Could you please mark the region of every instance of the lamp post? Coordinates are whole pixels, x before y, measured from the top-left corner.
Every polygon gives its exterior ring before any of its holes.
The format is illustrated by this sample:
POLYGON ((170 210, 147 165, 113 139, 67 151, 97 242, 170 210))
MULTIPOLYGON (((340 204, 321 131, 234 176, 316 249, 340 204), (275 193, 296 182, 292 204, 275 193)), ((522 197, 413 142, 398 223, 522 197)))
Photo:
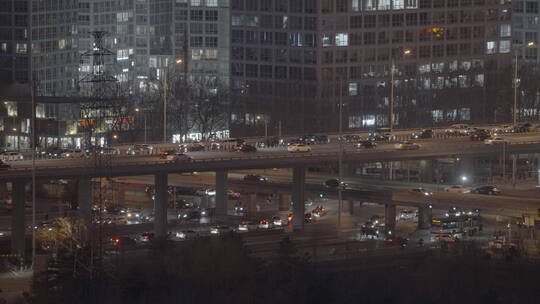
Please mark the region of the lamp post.
MULTIPOLYGON (((394 83, 395 63, 395 59, 393 55, 390 56, 392 56, 391 61, 391 70, 390 91, 390 102, 389 106, 390 110, 389 125, 390 133, 392 133, 394 124, 394 83)), ((412 53, 410 49, 407 49, 403 50, 403 55, 409 55, 412 53)))
POLYGON ((268 136, 268 127, 266 118, 263 119, 259 114, 256 118, 258 122, 259 121, 262 120, 264 122, 264 126, 265 130, 264 134, 265 140, 268 136))
MULTIPOLYGON (((518 72, 518 49, 517 47, 515 51, 514 74, 513 82, 514 90, 514 94, 513 98, 514 103, 513 110, 513 126, 516 127, 517 123, 517 116, 518 112, 517 105, 518 85, 519 85, 518 72)), ((532 41, 530 41, 520 48, 525 48, 532 47, 536 45, 536 43, 532 41)))
MULTIPOLYGON (((167 107, 168 91, 169 65, 167 64, 163 74, 163 143, 167 143, 167 107)), ((183 63, 183 59, 178 59, 174 61, 176 62, 174 63, 178 65, 183 63)))
POLYGON ((146 111, 144 111, 139 108, 135 108, 135 112, 140 113, 142 113, 144 122, 144 142, 146 145, 147 141, 147 124, 146 111))
POLYGON ((339 124, 338 135, 339 133, 339 142, 338 165, 338 178, 339 182, 338 189, 338 221, 337 219, 338 233, 341 226, 341 220, 342 198, 342 177, 343 173, 342 170, 343 148, 343 138, 342 129, 343 117, 342 119, 343 113, 342 109, 343 107, 342 94, 343 90, 342 83, 342 78, 339 78, 339 124))

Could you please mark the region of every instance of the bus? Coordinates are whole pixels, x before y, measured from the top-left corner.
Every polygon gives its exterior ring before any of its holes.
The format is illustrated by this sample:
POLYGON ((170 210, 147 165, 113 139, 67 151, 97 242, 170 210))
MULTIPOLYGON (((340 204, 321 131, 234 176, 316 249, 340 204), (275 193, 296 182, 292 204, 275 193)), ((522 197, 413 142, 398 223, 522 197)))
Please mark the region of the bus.
POLYGON ((471 215, 461 215, 461 216, 432 219, 431 226, 431 230, 432 238, 437 239, 445 238, 446 236, 450 236, 452 238, 460 238, 466 235, 472 236, 475 233, 482 230, 482 225, 479 217, 471 215))

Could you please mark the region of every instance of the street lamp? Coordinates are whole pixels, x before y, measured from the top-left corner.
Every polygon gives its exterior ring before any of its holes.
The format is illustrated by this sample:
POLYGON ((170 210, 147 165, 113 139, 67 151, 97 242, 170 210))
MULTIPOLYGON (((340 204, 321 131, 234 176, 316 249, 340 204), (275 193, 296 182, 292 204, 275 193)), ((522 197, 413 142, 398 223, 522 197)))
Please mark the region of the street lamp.
MULTIPOLYGON (((515 54, 515 59, 514 66, 515 64, 514 75, 513 83, 514 87, 514 97, 513 118, 513 126, 516 127, 517 121, 517 111, 518 113, 517 104, 517 91, 519 83, 518 74, 518 51, 516 47, 515 54)), ((537 44, 533 41, 530 41, 525 44, 522 48, 527 48, 535 46, 537 44)))
POLYGON ((135 108, 135 112, 138 113, 142 113, 144 122, 144 127, 143 125, 144 131, 144 142, 146 145, 147 141, 147 123, 146 112, 142 110, 139 108, 135 108))
POLYGON ((256 116, 256 118, 257 121, 263 120, 265 129, 265 136, 264 134, 265 139, 267 138, 268 134, 267 121, 265 117, 264 119, 260 115, 256 116))
MULTIPOLYGON (((168 95, 167 97, 168 87, 168 82, 169 64, 167 64, 165 69, 163 69, 163 142, 167 144, 167 103, 168 95)), ((178 59, 174 62, 178 65, 183 63, 183 59, 178 59)))
MULTIPOLYGON (((394 83, 395 63, 395 59, 393 55, 391 54, 392 58, 391 59, 391 70, 390 91, 390 111, 389 124, 390 132, 391 134, 393 130, 394 120, 394 83)), ((412 54, 412 51, 409 49, 404 49, 402 53, 402 54, 406 56, 412 54)))
POLYGON ((339 78, 339 88, 338 86, 339 92, 339 127, 338 131, 339 135, 339 142, 338 165, 338 178, 339 182, 338 191, 338 218, 337 222, 338 228, 338 233, 341 226, 342 192, 342 185, 341 185, 343 173, 342 170, 343 148, 343 132, 342 128, 343 120, 343 103, 342 96, 343 91, 342 78, 339 78))

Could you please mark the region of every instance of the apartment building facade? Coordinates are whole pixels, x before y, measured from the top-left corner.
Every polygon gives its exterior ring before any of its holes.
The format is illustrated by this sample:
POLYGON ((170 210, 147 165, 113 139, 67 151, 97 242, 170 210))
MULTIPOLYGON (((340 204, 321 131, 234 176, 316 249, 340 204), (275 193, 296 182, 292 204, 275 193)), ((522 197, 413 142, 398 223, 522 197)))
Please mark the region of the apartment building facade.
POLYGON ((506 1, 494 0, 320 0, 287 1, 283 0, 232 0, 232 47, 231 74, 237 105, 232 117, 233 128, 239 131, 249 125, 259 131, 263 122, 274 135, 279 125, 286 132, 334 131, 338 129, 339 108, 342 104, 343 129, 369 129, 389 125, 390 99, 394 99, 393 114, 395 127, 417 127, 458 122, 487 122, 508 119, 504 114, 508 109, 512 80, 508 75, 511 68, 511 6, 506 1), (393 91, 390 84, 393 75, 394 81, 393 91))

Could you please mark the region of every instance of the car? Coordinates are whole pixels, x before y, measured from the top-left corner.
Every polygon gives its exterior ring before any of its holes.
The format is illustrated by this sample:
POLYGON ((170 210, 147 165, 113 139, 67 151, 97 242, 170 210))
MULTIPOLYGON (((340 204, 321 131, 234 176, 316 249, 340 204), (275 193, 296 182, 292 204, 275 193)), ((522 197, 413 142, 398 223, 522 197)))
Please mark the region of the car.
POLYGON ((192 210, 188 209, 178 214, 178 219, 181 220, 200 220, 201 216, 201 212, 198 210, 192 210))
POLYGON ((279 227, 284 225, 285 224, 283 220, 278 216, 274 216, 272 219, 272 222, 274 226, 279 227))
POLYGON ((343 138, 344 141, 348 143, 354 143, 358 142, 362 140, 361 136, 357 135, 344 135, 343 138))
POLYGON ((145 232, 141 234, 139 238, 140 242, 149 242, 154 239, 154 233, 149 232, 145 232))
POLYGON ((452 125, 444 131, 448 135, 466 135, 465 133, 467 128, 469 128, 470 127, 466 124, 456 124, 452 125))
POLYGON ((433 235, 433 240, 435 241, 451 243, 458 242, 459 240, 458 238, 453 236, 449 234, 438 234, 434 236, 433 235))
POLYGON ((154 150, 154 147, 150 145, 146 144, 135 144, 128 148, 127 152, 125 152, 129 155, 148 155, 153 154, 154 150))
POLYGON ((417 132, 416 132, 412 134, 412 138, 417 139, 426 139, 433 138, 434 135, 433 130, 429 129, 424 129, 424 130, 417 132))
POLYGON ((88 157, 88 156, 85 150, 77 149, 73 149, 75 150, 64 150, 64 151, 61 155, 62 158, 81 158, 88 157))
POLYGON ((489 185, 485 186, 477 187, 471 190, 471 193, 479 194, 494 195, 501 195, 502 193, 502 191, 495 186, 491 185, 489 185))
POLYGON ((413 220, 417 217, 417 212, 413 210, 405 209, 403 210, 401 210, 398 217, 398 220, 404 221, 408 221, 413 220))
POLYGON ((313 215, 310 213, 306 213, 304 219, 305 222, 307 223, 311 223, 313 220, 313 215))
POLYGON ((325 209, 322 205, 318 205, 313 209, 311 213, 312 213, 314 217, 318 218, 326 214, 327 212, 326 207, 325 209))
POLYGON ((447 217, 459 217, 466 214, 464 213, 466 212, 461 211, 458 207, 452 206, 445 215, 447 217))
POLYGON ((433 195, 433 192, 431 192, 425 189, 421 188, 414 188, 410 190, 412 192, 416 194, 421 194, 426 196, 430 196, 433 195))
POLYGON ((238 228, 239 231, 249 231, 257 229, 258 225, 252 222, 248 221, 241 221, 243 222, 239 223, 238 228))
POLYGON ((171 161, 174 162, 187 162, 192 160, 192 157, 186 154, 182 153, 173 153, 175 154, 168 155, 167 154, 166 159, 171 161))
POLYGON ((239 215, 240 216, 244 215, 246 211, 245 209, 239 201, 238 203, 236 203, 234 207, 234 211, 235 215, 239 215))
POLYGON ((394 146, 396 150, 416 150, 420 148, 420 145, 412 142, 406 141, 399 143, 394 146))
POLYGON ((244 181, 261 182, 268 182, 268 180, 267 178, 257 174, 248 174, 243 177, 244 181))
POLYGON ((185 231, 176 232, 175 236, 179 239, 184 240, 196 238, 198 235, 198 233, 192 230, 183 230, 185 231))
POLYGON ((239 199, 241 195, 241 193, 230 189, 228 189, 226 190, 227 196, 230 199, 239 199))
POLYGON ((406 247, 408 242, 408 239, 401 237, 388 236, 384 238, 384 243, 387 244, 394 245, 398 245, 404 247, 406 247))
POLYGON ((323 184, 326 188, 335 189, 337 189, 338 187, 342 187, 340 188, 344 189, 347 187, 347 184, 342 181, 340 181, 337 179, 327 179, 323 184))
POLYGON ((491 136, 487 131, 480 129, 478 129, 473 132, 470 133, 469 137, 471 141, 484 141, 487 139, 491 138, 491 136))
POLYGON ((184 153, 187 152, 192 152, 203 151, 205 150, 205 146, 201 144, 197 143, 192 143, 194 144, 183 144, 179 145, 179 151, 184 153))
POLYGON ((12 167, 8 164, 7 164, 4 160, 0 160, 0 170, 8 170, 12 167))
POLYGON ((373 141, 367 140, 365 140, 355 144, 355 148, 358 149, 371 149, 376 148, 377 144, 373 141))
POLYGON ((265 220, 261 220, 260 222, 259 220, 258 228, 261 229, 268 229, 272 227, 272 223, 269 222, 271 221, 265 220))
POLYGON ((210 228, 210 234, 218 235, 226 233, 232 231, 230 227, 225 225, 215 225, 210 228))
POLYGON ((257 152, 257 148, 254 146, 247 144, 240 144, 242 145, 237 145, 233 147, 233 150, 236 152, 257 152))
POLYGON ((106 155, 118 155, 120 154, 120 150, 116 148, 108 147, 100 147, 102 148, 98 148, 96 152, 99 152, 99 154, 106 155))
POLYGON ((136 247, 136 241, 133 239, 129 237, 123 236, 117 236, 119 237, 114 237, 110 238, 111 245, 115 248, 120 250, 131 249, 136 247))
POLYGON ((391 139, 391 135, 386 134, 374 133, 369 135, 368 140, 373 141, 388 141, 391 139))
POLYGON ((295 153, 296 152, 311 152, 311 147, 307 145, 303 144, 292 144, 287 147, 287 151, 295 153))
POLYGON ((165 159, 169 159, 167 158, 171 155, 173 155, 177 153, 175 150, 164 150, 159 153, 160 158, 165 159))
POLYGON ((494 138, 489 138, 484 140, 484 144, 488 145, 492 145, 504 143, 508 142, 504 139, 500 137, 492 137, 494 138))
POLYGON ((446 187, 444 190, 444 191, 452 193, 470 193, 472 189, 473 188, 461 185, 451 185, 453 186, 446 187))
POLYGON ((7 161, 15 161, 24 160, 24 156, 19 152, 15 151, 2 151, 4 152, 0 152, 0 160, 7 161))

